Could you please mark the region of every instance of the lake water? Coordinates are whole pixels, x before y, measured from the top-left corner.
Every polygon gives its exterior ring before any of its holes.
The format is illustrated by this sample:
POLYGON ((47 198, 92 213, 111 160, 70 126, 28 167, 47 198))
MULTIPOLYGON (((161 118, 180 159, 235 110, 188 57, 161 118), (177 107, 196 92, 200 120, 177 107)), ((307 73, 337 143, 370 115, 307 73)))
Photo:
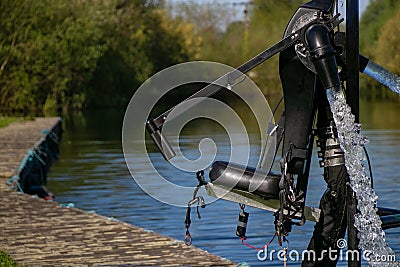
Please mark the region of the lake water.
MULTIPOLYGON (((64 118, 64 134, 61 146, 61 158, 52 166, 49 176, 48 187, 56 196, 57 201, 63 203, 73 202, 76 207, 120 220, 182 240, 185 234, 184 223, 186 208, 167 205, 151 198, 134 182, 126 166, 121 145, 121 131, 124 110, 118 111, 103 110, 98 112, 71 115, 64 118)), ((400 208, 399 198, 400 184, 400 105, 395 103, 361 103, 361 117, 364 133, 371 140, 367 147, 372 162, 376 191, 379 196, 378 205, 383 207, 400 208)), ((200 210, 202 218, 198 220, 193 209, 191 233, 195 246, 239 263, 246 262, 254 266, 258 265, 283 266, 276 258, 273 262, 260 262, 254 250, 244 247, 235 235, 239 207, 235 203, 219 200, 200 210)), ((218 146, 217 160, 224 160, 229 154, 229 144, 223 131, 217 127, 205 126, 201 123, 186 127, 181 138, 182 146, 188 155, 196 155, 198 142, 206 136, 214 139, 218 146)), ((247 231, 248 242, 257 246, 263 246, 274 234, 273 213, 246 207, 250 215, 247 231)), ((319 167, 316 157, 314 157, 311 170, 307 201, 308 206, 318 206, 319 200, 325 188, 322 175, 323 170, 319 167)), ((155 164, 163 167, 169 174, 170 180, 180 185, 193 186, 197 184, 194 174, 178 171, 164 161, 157 151, 151 150, 150 156, 155 164)), ((303 227, 294 227, 289 236, 290 250, 301 250, 305 249, 312 234, 314 222, 307 222, 303 227)), ((388 242, 400 259, 400 229, 386 230, 388 242)), ((250 161, 253 166, 257 161, 252 154, 250 161)), ((270 248, 280 250, 275 241, 270 248)), ((256 143, 252 142, 252 151, 257 150, 256 143)), ((337 266, 347 266, 347 262, 341 262, 337 266)), ((292 266, 299 266, 298 262, 292 266)))

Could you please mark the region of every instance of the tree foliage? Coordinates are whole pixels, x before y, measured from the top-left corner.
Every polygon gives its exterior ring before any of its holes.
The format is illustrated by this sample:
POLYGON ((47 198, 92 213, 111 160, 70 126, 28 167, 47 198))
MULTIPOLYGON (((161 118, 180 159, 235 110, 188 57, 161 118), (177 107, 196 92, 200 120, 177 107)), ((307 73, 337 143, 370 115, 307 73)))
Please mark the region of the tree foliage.
MULTIPOLYGON (((281 39, 286 25, 297 7, 307 1, 301 0, 284 0, 280 1, 270 0, 253 0, 248 7, 248 22, 243 17, 239 20, 232 21, 236 16, 231 13, 234 7, 225 4, 211 3, 204 5, 197 4, 193 1, 182 4, 176 13, 195 24, 198 33, 202 38, 200 54, 201 59, 221 62, 236 67, 281 39)), ((399 74, 398 60, 400 53, 397 49, 399 45, 397 16, 400 15, 400 0, 371 0, 370 4, 362 16, 360 26, 360 44, 362 53, 378 63, 399 74)), ((266 95, 282 95, 278 71, 278 57, 276 56, 249 73, 250 77, 255 81, 266 95)), ((398 98, 393 94, 368 77, 361 76, 361 93, 364 98, 398 98)))
MULTIPOLYGON (((233 13, 234 8, 226 3, 210 3, 201 5, 192 1, 181 4, 175 12, 195 25, 198 34, 202 39, 200 50, 200 59, 215 61, 227 64, 233 67, 237 67, 257 54, 281 39, 287 23, 290 18, 300 4, 305 2, 301 0, 283 0, 279 1, 271 0, 253 0, 247 7, 247 19, 242 17, 238 21, 238 16, 233 13)), ((281 95, 282 93, 278 72, 278 57, 276 56, 249 73, 250 77, 259 85, 264 94, 269 95, 281 95)), ((244 10, 247 6, 243 5, 240 9, 244 10)))
POLYGON ((371 0, 370 3, 362 15, 360 23, 360 47, 363 52, 369 56, 373 56, 374 52, 374 46, 380 35, 382 29, 390 18, 392 18, 400 7, 400 1, 396 0, 371 0))
POLYGON ((191 59, 196 56, 197 47, 191 24, 170 18, 162 8, 162 1, 130 0, 68 0, 43 0, 39 1, 23 0, 1 0, 0 6, 0 106, 2 110, 35 113, 56 108, 79 108, 101 106, 113 106, 126 104, 135 89, 153 73, 167 66, 191 59))
MULTIPOLYGON (((400 76, 400 68, 398 63, 400 58, 400 52, 398 49, 400 42, 400 27, 398 23, 398 17, 400 14, 400 1, 394 0, 372 0, 363 15, 360 24, 360 46, 361 52, 376 62, 400 76)), ((361 93, 364 98, 373 99, 377 98, 384 99, 398 100, 398 95, 390 91, 370 78, 369 77, 361 76, 361 93)))
MULTIPOLYGON (((305 1, 299 0, 283 0, 279 1, 269 0, 254 0, 254 9, 251 18, 248 46, 247 52, 253 51, 258 53, 282 39, 285 28, 291 17, 296 10, 305 1)), ((278 56, 275 56, 249 74, 258 83, 264 94, 273 96, 274 95, 282 95, 282 92, 278 69, 278 56)))
MULTIPOLYGON (((236 7, 228 6, 227 2, 199 3, 193 0, 182 2, 167 10, 163 0, 13 0, 0 0, 0 111, 32 113, 65 108, 83 109, 92 107, 121 106, 127 103, 137 87, 155 72, 174 64, 194 59, 218 61, 236 67, 281 39, 287 22, 296 9, 305 0, 254 0, 246 6, 236 7), (237 11, 247 7, 247 14, 245 18, 238 16, 237 11)), ((400 11, 400 0, 373 0, 361 18, 361 52, 396 73, 400 74, 398 63, 400 54, 397 50, 400 30, 396 19, 400 11)), ((249 73, 266 95, 278 95, 282 93, 278 72, 278 56, 275 57, 249 73)), ((370 79, 362 78, 362 95, 368 97, 395 97, 370 79)))

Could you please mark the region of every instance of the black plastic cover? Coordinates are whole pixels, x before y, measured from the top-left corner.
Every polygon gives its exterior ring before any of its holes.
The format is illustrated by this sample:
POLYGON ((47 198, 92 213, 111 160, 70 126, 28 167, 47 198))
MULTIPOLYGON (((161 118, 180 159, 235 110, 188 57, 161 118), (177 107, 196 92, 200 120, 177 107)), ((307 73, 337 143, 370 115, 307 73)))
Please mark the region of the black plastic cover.
POLYGON ((209 174, 212 183, 216 185, 220 185, 244 191, 249 192, 250 182, 252 179, 256 179, 256 181, 264 180, 261 184, 254 192, 250 192, 258 196, 260 196, 266 199, 279 199, 279 183, 281 176, 280 174, 268 173, 264 170, 246 166, 234 163, 230 163, 223 161, 217 161, 213 163, 213 164, 209 174))
POLYGON ((323 11, 328 13, 332 12, 332 10, 334 6, 334 0, 315 0, 311 1, 302 5, 302 7, 306 7, 309 8, 323 11))

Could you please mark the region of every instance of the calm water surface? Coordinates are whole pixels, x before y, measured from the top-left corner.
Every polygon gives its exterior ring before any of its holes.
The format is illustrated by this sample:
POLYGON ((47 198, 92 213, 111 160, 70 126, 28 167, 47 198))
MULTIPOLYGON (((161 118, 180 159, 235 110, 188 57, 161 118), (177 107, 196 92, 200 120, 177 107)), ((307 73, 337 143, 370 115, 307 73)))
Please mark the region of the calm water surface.
MULTIPOLYGON (((48 188, 56 195, 56 200, 63 203, 73 202, 78 208, 111 217, 182 240, 185 232, 183 225, 185 214, 185 209, 164 204, 155 200, 142 191, 132 178, 126 166, 121 147, 121 130, 124 111, 105 110, 82 115, 76 114, 64 118, 64 134, 61 146, 61 159, 52 166, 49 176, 48 188)), ((379 206, 400 208, 399 196, 400 186, 400 105, 389 103, 362 103, 361 107, 363 128, 370 141, 367 148, 371 157, 375 180, 375 187, 379 197, 379 206)), ((283 266, 280 261, 266 262, 258 262, 256 252, 243 246, 235 234, 236 225, 239 209, 237 204, 219 200, 201 210, 202 219, 198 221, 193 210, 191 232, 195 246, 237 262, 246 262, 253 265, 283 266)), ((180 142, 188 154, 197 154, 197 143, 205 136, 212 137, 218 145, 218 155, 216 160, 226 160, 229 155, 229 144, 226 140, 227 136, 217 127, 202 127, 202 124, 194 124, 186 128, 180 142)), ((260 247, 273 236, 274 229, 272 213, 250 208, 245 208, 251 214, 247 230, 248 242, 260 247)), ((317 206, 325 187, 322 176, 322 170, 318 166, 316 157, 314 157, 309 185, 308 205, 317 206)), ((171 181, 181 185, 196 186, 195 175, 188 173, 183 174, 167 164, 155 150, 150 156, 155 163, 163 167, 170 173, 171 181)), ((290 248, 300 251, 306 247, 312 234, 313 222, 307 222, 303 227, 295 227, 289 237, 290 248)), ((388 242, 400 259, 400 229, 386 230, 388 242)), ((275 241, 270 249, 280 250, 275 241)), ((251 163, 256 164, 257 160, 252 152, 251 163)), ((258 149, 254 141, 252 151, 258 149)), ((338 266, 348 266, 345 262, 338 266)), ((298 262, 292 266, 299 266, 298 262)))

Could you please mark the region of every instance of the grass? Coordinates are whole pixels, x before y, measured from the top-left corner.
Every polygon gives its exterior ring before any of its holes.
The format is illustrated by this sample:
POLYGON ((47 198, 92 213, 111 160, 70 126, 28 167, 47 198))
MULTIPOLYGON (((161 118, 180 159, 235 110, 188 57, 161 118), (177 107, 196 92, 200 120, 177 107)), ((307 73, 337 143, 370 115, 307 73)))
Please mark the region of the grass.
POLYGON ((12 117, 0 116, 0 128, 5 127, 12 123, 13 122, 19 121, 23 121, 31 119, 32 118, 24 117, 12 117))
POLYGON ((0 251, 0 267, 18 267, 22 266, 20 265, 13 260, 6 252, 2 251, 0 251))

